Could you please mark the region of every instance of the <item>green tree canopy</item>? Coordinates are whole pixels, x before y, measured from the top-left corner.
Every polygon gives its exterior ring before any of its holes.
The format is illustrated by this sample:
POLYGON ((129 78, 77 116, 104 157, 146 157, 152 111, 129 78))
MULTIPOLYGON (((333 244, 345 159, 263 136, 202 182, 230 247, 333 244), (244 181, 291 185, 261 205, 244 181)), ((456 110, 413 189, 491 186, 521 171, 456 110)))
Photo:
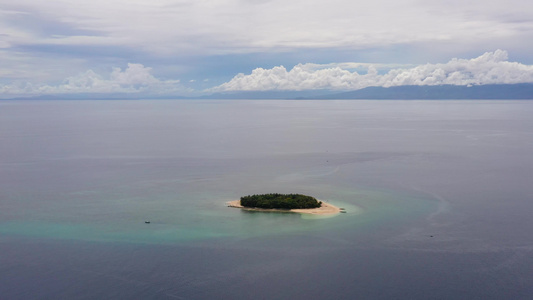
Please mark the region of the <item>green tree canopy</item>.
POLYGON ((322 202, 318 201, 314 197, 298 194, 286 194, 273 193, 269 194, 251 195, 245 196, 240 198, 242 206, 247 207, 261 208, 272 209, 297 209, 316 208, 321 206, 322 202))

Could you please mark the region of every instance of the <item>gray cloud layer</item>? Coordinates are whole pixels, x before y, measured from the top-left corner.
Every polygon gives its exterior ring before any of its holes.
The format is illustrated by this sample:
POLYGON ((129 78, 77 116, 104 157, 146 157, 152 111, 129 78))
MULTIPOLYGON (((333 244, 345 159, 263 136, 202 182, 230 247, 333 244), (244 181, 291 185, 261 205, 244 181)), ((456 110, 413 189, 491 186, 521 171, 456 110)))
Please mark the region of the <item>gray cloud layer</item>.
POLYGON ((82 45, 124 45, 141 48, 154 53, 172 53, 176 51, 229 52, 256 51, 261 48, 338 47, 358 48, 426 41, 478 40, 530 34, 533 28, 533 2, 526 0, 483 0, 461 1, 377 0, 364 2, 340 0, 302 0, 286 1, 280 0, 258 1, 230 0, 180 0, 143 1, 139 0, 104 0, 78 1, 56 0, 43 1, 33 0, 4 0, 0 6, 1 24, 5 35, 0 47, 25 44, 82 45))

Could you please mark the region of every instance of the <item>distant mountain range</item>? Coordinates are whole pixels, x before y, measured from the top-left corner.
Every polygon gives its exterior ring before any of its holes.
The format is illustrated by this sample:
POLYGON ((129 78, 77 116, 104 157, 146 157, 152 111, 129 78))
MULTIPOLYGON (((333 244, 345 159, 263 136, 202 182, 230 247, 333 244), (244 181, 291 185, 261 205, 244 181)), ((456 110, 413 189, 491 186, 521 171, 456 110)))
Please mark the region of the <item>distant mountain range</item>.
POLYGON ((384 88, 382 87, 370 87, 359 90, 333 94, 314 98, 315 99, 378 99, 405 100, 409 99, 418 100, 435 100, 458 99, 533 99, 533 84, 513 84, 511 85, 487 85, 465 86, 448 85, 430 86, 400 86, 384 88))
POLYGON ((533 99, 533 84, 507 84, 467 86, 446 85, 432 86, 399 86, 384 88, 386 87, 369 87, 359 90, 342 92, 342 93, 324 90, 312 91, 294 91, 286 92, 282 91, 250 92, 240 92, 219 94, 215 94, 201 98, 222 99, 314 99, 337 99, 341 100, 348 99, 389 100, 446 100, 499 99, 533 99))
POLYGON ((88 93, 80 94, 44 95, 40 96, 13 98, 17 100, 72 100, 107 99, 111 100, 158 99, 253 99, 288 99, 307 100, 332 99, 346 100, 350 99, 387 100, 462 100, 485 99, 533 99, 533 82, 523 84, 508 84, 465 86, 448 85, 430 86, 412 86, 378 87, 369 87, 359 90, 342 92, 327 90, 285 91, 251 91, 218 93, 196 97, 185 97, 177 95, 156 96, 129 94, 94 94, 88 93))

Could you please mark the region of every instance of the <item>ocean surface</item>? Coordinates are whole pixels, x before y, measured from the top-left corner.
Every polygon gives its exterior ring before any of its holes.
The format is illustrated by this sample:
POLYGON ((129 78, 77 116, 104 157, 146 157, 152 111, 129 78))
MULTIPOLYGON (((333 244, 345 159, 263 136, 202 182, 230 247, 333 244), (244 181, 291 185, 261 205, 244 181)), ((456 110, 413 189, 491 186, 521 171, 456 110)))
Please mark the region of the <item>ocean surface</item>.
POLYGON ((0 299, 531 299, 533 287, 533 101, 263 101, 145 100, 141 101, 0 101, 0 299), (346 209, 347 213, 328 217, 283 213, 249 212, 227 207, 225 203, 245 195, 270 192, 307 194, 346 209))

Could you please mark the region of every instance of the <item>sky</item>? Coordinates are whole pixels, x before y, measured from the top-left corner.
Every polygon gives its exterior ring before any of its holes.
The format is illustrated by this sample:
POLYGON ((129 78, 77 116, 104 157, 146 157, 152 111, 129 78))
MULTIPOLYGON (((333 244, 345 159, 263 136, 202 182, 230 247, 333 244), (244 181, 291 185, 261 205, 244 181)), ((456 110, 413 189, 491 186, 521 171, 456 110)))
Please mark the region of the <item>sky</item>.
POLYGON ((165 96, 191 96, 221 92, 255 91, 354 90, 370 86, 427 85, 452 84, 460 85, 533 83, 533 0, 375 0, 371 1, 343 0, 81 0, 1 0, 0 5, 0 98, 63 94, 165 96))

